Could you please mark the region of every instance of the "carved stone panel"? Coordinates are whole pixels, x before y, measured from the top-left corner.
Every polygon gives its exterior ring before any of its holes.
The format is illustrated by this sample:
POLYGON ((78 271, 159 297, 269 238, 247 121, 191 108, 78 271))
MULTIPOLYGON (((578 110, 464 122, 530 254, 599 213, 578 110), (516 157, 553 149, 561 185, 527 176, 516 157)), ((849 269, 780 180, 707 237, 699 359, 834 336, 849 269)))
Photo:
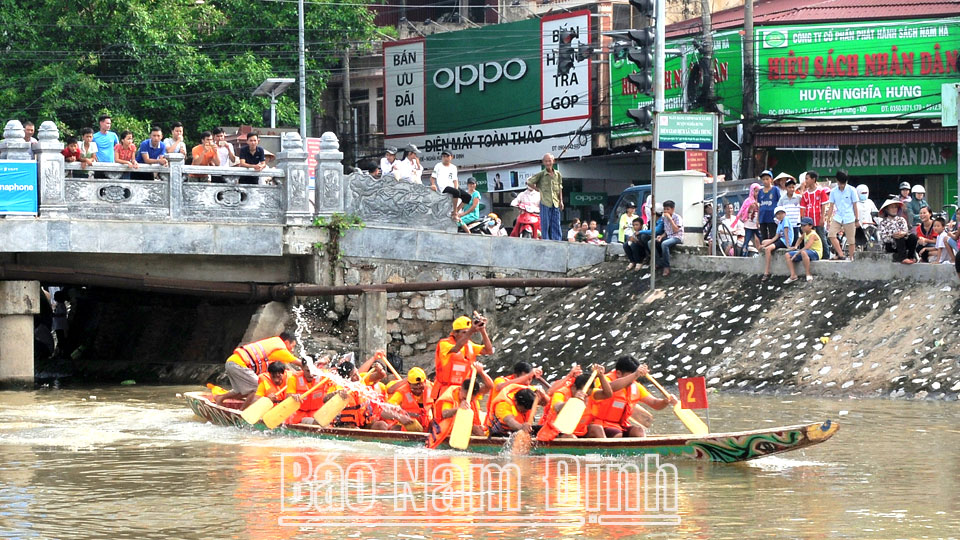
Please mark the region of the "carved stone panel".
POLYGON ((193 221, 264 222, 276 222, 282 217, 282 187, 278 186, 215 184, 189 182, 182 185, 183 201, 182 217, 186 220, 193 221))
POLYGON ((448 231, 452 232, 456 230, 456 226, 450 216, 453 208, 450 196, 436 193, 426 186, 405 182, 398 182, 391 179, 377 180, 367 174, 355 172, 345 178, 348 188, 347 212, 359 215, 367 223, 448 231))
POLYGON ((66 178, 64 182, 64 195, 65 203, 70 210, 71 217, 84 218, 130 219, 159 218, 167 217, 169 213, 168 206, 167 185, 161 182, 128 180, 97 179, 91 180, 66 178))

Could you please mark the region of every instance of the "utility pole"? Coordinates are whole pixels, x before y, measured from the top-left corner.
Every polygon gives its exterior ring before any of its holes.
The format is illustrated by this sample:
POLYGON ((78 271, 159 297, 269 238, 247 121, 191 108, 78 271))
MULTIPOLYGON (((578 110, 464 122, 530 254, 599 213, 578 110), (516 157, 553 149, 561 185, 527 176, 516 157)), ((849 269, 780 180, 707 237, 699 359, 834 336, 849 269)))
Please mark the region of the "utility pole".
POLYGON ((302 141, 306 144, 307 131, 306 124, 306 87, 305 64, 304 11, 304 0, 298 0, 298 33, 299 89, 299 129, 302 141))
POLYGON ((743 52, 744 62, 743 87, 743 133, 742 150, 743 154, 741 158, 746 166, 743 170, 743 177, 750 178, 755 177, 754 154, 753 144, 755 119, 754 114, 756 108, 755 93, 756 86, 755 81, 756 72, 754 52, 753 0, 745 0, 744 7, 744 35, 742 40, 745 45, 743 52))
MULTIPOLYGON (((710 0, 701 0, 701 21, 703 29, 702 54, 702 61, 701 66, 707 69, 701 69, 701 76, 705 77, 704 81, 706 88, 706 101, 713 112, 717 112, 715 93, 714 64, 714 47, 711 16, 710 0)), ((720 149, 716 148, 707 154, 709 172, 712 177, 712 184, 713 216, 711 220, 711 232, 712 244, 711 255, 717 255, 717 221, 720 215, 719 202, 717 198, 717 156, 720 149)))
POLYGON ((343 84, 344 114, 343 118, 345 139, 347 148, 345 153, 345 157, 352 162, 355 149, 353 134, 353 119, 351 101, 351 97, 350 56, 349 45, 343 53, 343 84))

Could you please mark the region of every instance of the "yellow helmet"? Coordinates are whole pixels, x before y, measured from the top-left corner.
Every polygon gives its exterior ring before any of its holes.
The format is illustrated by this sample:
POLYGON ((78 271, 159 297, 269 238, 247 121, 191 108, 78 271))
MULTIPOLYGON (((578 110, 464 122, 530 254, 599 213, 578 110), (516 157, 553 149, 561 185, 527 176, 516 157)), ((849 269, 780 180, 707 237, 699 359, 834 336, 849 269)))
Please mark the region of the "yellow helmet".
POLYGON ((428 381, 426 375, 423 369, 419 367, 413 367, 408 373, 407 381, 412 384, 428 381))
POLYGON ((496 213, 490 212, 487 217, 495 219, 499 219, 498 215, 496 213))
POLYGON ((454 320, 452 327, 454 331, 470 329, 472 326, 472 322, 470 318, 466 316, 461 316, 454 320))

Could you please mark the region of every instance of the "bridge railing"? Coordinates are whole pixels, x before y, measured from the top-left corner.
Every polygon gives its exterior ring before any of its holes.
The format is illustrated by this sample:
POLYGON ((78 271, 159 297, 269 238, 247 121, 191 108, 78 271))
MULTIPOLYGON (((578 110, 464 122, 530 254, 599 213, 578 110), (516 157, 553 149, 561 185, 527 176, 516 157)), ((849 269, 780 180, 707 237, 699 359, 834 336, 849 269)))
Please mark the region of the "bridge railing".
MULTIPOLYGON (((40 173, 40 216, 53 218, 179 221, 252 222, 283 224, 305 223, 311 216, 308 199, 307 154, 298 133, 284 133, 275 167, 258 171, 225 167, 185 166, 183 154, 167 154, 168 165, 141 165, 135 170, 118 163, 99 163, 83 168, 77 163, 65 163, 56 123, 43 122, 37 134, 38 142, 32 144, 40 173), (238 184, 240 177, 270 178, 268 185, 238 184), (227 183, 208 183, 190 175, 223 176, 227 183)), ((23 140, 23 128, 18 120, 6 123, 0 159, 30 159, 31 143, 23 140)))

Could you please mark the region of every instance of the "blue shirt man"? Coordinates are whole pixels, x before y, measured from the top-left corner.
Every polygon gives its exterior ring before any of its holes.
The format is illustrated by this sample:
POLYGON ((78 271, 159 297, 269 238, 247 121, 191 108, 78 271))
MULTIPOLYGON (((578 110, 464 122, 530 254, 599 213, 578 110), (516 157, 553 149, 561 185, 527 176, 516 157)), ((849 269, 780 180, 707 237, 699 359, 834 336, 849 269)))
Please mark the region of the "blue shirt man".
POLYGON ((110 163, 115 162, 115 146, 120 142, 117 134, 110 130, 112 123, 110 115, 102 115, 98 118, 100 131, 95 132, 93 136, 93 140, 97 147, 97 161, 103 163, 110 163))
POLYGON ((166 161, 164 157, 166 153, 166 147, 162 141, 162 132, 159 127, 155 126, 151 129, 150 138, 142 142, 139 147, 136 159, 139 163, 165 165, 166 161))
POLYGON ((858 199, 858 195, 855 189, 845 182, 840 182, 838 177, 838 185, 831 190, 828 201, 834 207, 833 220, 841 224, 854 223, 857 219, 855 213, 855 206, 858 199))

